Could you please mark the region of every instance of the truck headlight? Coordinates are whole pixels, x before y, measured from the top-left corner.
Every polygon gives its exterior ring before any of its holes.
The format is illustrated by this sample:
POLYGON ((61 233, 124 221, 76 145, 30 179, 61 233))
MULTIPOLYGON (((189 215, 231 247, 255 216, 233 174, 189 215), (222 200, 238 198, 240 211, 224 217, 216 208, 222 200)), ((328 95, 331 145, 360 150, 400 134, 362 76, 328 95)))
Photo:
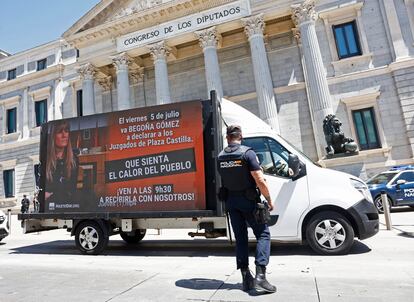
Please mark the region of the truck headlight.
POLYGON ((365 198, 367 200, 371 202, 373 202, 372 196, 367 186, 364 182, 354 179, 350 179, 351 185, 362 194, 365 198))

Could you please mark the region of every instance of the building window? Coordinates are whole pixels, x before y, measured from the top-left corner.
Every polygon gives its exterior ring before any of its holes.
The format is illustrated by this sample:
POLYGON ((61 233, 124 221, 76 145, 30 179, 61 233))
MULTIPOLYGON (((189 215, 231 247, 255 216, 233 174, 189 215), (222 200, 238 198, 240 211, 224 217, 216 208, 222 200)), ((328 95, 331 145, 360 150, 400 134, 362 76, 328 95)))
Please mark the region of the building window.
POLYGON ((35 102, 35 107, 36 123, 36 127, 38 127, 42 125, 43 123, 47 122, 47 99, 35 102))
POLYGON ((37 61, 37 71, 40 71, 46 69, 47 64, 47 60, 46 59, 42 59, 42 60, 37 61))
POLYGON ((12 80, 16 78, 16 69, 11 69, 13 70, 8 70, 8 75, 7 80, 12 80))
POLYGON ((333 26, 334 35, 339 59, 341 59, 360 55, 362 54, 358 36, 358 33, 355 21, 352 22, 336 25, 333 26))
POLYGON ((83 116, 83 101, 82 90, 77 90, 76 94, 77 106, 77 116, 83 116))
POLYGON ((10 169, 12 170, 4 170, 3 173, 3 179, 5 196, 6 198, 13 197, 14 197, 15 194, 14 189, 14 169, 10 169))
POLYGON ((363 150, 371 149, 380 148, 381 146, 378 135, 377 126, 375 120, 375 116, 373 107, 369 108, 358 110, 352 111, 352 114, 359 144, 360 149, 363 150))
POLYGON ((7 134, 11 133, 15 133, 17 130, 17 108, 7 109, 7 134))
POLYGON ((83 139, 86 140, 90 140, 91 138, 91 134, 90 129, 85 129, 83 132, 83 139))

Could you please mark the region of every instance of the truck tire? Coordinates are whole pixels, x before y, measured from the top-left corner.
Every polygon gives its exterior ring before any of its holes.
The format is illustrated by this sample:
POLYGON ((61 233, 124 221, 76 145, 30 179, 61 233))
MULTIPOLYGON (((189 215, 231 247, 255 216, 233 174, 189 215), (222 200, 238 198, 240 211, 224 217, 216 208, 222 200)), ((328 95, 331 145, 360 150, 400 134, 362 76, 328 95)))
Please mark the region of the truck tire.
MULTIPOLYGON (((374 200, 374 204, 380 214, 383 214, 384 212, 383 204, 382 202, 381 195, 378 195, 374 200)), ((388 200, 389 208, 390 212, 392 207, 392 202, 390 198, 387 195, 388 200)))
POLYGON ((121 232, 120 235, 121 237, 126 243, 131 244, 136 244, 141 241, 144 237, 146 233, 146 229, 138 229, 133 233, 121 232))
POLYGON ((337 212, 331 211, 324 211, 313 216, 310 220, 306 228, 306 238, 311 248, 317 253, 323 255, 340 255, 348 253, 352 246, 354 241, 354 231, 352 226, 348 220, 344 216, 337 212))
POLYGON ((97 255, 103 252, 107 245, 109 240, 108 230, 95 221, 89 220, 91 221, 84 221, 78 224, 76 228, 75 235, 75 239, 76 245, 82 254, 97 255))

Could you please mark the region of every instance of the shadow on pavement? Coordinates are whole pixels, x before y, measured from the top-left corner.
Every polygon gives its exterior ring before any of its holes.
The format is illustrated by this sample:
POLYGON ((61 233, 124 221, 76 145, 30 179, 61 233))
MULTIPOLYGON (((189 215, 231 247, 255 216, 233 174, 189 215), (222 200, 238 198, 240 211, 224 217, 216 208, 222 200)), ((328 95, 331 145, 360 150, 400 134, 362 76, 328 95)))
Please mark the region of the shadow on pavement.
POLYGON ((372 251, 371 248, 370 248, 362 242, 360 241, 355 241, 354 244, 351 249, 349 253, 350 254, 354 254, 354 255, 358 254, 362 254, 367 253, 372 251))
POLYGON ((414 232, 402 232, 397 235, 399 236, 409 238, 414 238, 414 232))
MULTIPOLYGON (((177 256, 198 257, 223 256, 234 257, 235 244, 231 245, 227 240, 201 240, 144 240, 136 245, 128 244, 121 240, 111 240, 103 255, 114 256, 177 256)), ((58 240, 49 242, 27 246, 18 247, 11 249, 12 253, 17 254, 74 254, 76 255, 80 253, 76 247, 73 240, 58 240)), ((272 243, 271 256, 286 256, 317 255, 306 245, 272 243)), ((371 249, 363 243, 356 240, 349 254, 363 254, 371 251, 371 249)), ((250 243, 250 255, 254 257, 255 251, 255 243, 250 243)))
MULTIPOLYGON (((238 290, 242 291, 242 284, 240 283, 233 284, 224 282, 225 281, 215 279, 195 278, 190 279, 181 279, 176 281, 175 284, 178 287, 195 290, 238 290)), ((256 296, 263 295, 263 293, 258 293, 253 289, 248 292, 249 296, 256 296)))
POLYGON ((401 213, 414 212, 414 208, 410 207, 395 207, 391 209, 391 213, 401 213))
POLYGON ((176 281, 175 284, 178 287, 195 290, 241 290, 242 288, 241 283, 234 284, 228 283, 223 282, 225 281, 215 279, 197 278, 193 278, 191 279, 181 279, 176 281))

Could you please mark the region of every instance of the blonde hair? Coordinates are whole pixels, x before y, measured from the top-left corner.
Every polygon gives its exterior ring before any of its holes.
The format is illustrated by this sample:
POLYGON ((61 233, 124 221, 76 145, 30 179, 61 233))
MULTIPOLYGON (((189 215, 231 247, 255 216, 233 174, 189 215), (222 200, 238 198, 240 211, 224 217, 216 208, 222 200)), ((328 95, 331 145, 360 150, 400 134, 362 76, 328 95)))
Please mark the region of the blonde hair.
MULTIPOLYGON (((64 122, 53 124, 51 127, 51 131, 48 144, 47 152, 46 175, 47 181, 52 182, 53 180, 53 173, 56 168, 57 159, 56 152, 55 139, 55 135, 61 131, 65 128, 69 130, 69 123, 66 121, 62 121, 64 122)), ((67 146, 65 148, 63 157, 65 166, 65 174, 66 178, 70 178, 72 173, 72 169, 76 167, 76 164, 71 144, 70 137, 69 137, 67 146)))

